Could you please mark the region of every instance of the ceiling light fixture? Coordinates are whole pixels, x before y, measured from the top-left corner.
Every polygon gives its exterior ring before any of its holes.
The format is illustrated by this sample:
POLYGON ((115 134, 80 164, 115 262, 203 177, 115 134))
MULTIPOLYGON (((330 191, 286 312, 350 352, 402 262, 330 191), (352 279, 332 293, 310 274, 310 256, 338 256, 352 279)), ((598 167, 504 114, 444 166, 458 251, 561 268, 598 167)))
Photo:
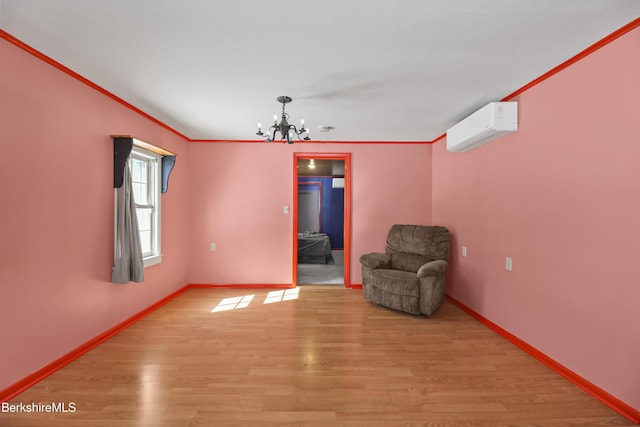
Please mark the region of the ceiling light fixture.
POLYGON ((308 166, 311 169, 315 169, 316 165, 315 164, 314 159, 310 159, 308 166))
POLYGON ((289 115, 285 111, 285 105, 291 102, 292 98, 288 96, 279 96, 276 100, 282 104, 281 122, 278 124, 278 116, 274 114, 274 124, 270 126, 266 134, 262 132, 262 127, 261 123, 258 123, 258 132, 255 134, 265 138, 265 142, 273 142, 276 138, 276 133, 279 132, 281 137, 277 139, 290 144, 294 143, 294 134, 296 135, 299 141, 309 141, 309 130, 304 128, 304 119, 301 120, 301 128, 297 129, 295 125, 291 125, 288 123, 289 115))

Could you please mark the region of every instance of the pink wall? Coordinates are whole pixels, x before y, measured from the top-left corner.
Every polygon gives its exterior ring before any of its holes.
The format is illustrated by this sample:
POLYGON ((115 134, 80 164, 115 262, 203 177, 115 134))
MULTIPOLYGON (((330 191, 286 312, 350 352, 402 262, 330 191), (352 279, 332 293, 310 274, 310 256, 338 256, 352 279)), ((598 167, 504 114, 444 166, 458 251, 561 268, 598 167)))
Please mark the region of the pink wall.
POLYGON ((0 40, 0 137, 4 161, 0 171, 2 190, 0 261, 0 389, 8 386, 188 283, 241 284, 291 284, 292 216, 283 214, 283 205, 293 206, 293 152, 352 152, 351 284, 361 284, 359 255, 382 248, 391 223, 442 224, 453 230, 453 247, 449 278, 449 293, 489 319, 635 408, 640 408, 640 342, 637 338, 637 303, 640 299, 638 251, 640 207, 639 143, 640 61, 635 53, 640 42, 640 30, 635 30, 519 96, 520 131, 472 152, 460 154, 447 153, 443 145, 295 144, 190 143, 10 44, 0 40), (147 269, 145 284, 116 285, 109 283, 113 246, 112 134, 131 134, 179 154, 167 194, 163 195, 163 264, 147 269), (514 272, 503 270, 506 255, 514 259, 514 272), (462 244, 470 249, 466 258, 459 257, 462 244), (210 252, 209 243, 216 242, 217 252, 210 252))
POLYGON ((310 144, 289 146, 280 144, 189 144, 180 137, 4 40, 0 40, 0 55, 3 65, 0 69, 0 138, 4 160, 0 173, 4 186, 2 194, 0 260, 0 337, 0 391, 190 282, 222 284, 290 284, 292 280, 292 215, 283 215, 283 205, 293 206, 293 152, 352 152, 352 238, 351 283, 361 283, 359 255, 367 251, 382 249, 388 227, 395 222, 429 223, 431 210, 431 145, 408 145, 310 144), (177 153, 177 163, 172 173, 168 192, 162 196, 163 263, 146 269, 144 284, 115 285, 109 282, 113 255, 113 169, 112 134, 129 134, 177 153), (212 254, 208 245, 216 241, 219 250, 212 254))
POLYGON ((640 299, 640 166, 640 58, 637 54, 640 43, 640 30, 636 29, 519 96, 520 131, 470 152, 459 154, 446 152, 444 140, 433 146, 433 222, 448 226, 453 232, 452 256, 447 292, 479 313, 634 408, 640 408, 640 347, 638 328, 638 303, 640 299), (507 272, 504 268, 506 256, 513 257, 513 272, 507 272), (468 257, 460 257, 461 246, 468 246, 468 257))
POLYGON ((283 214, 283 205, 293 206, 293 152, 329 152, 352 153, 352 237, 351 284, 362 284, 358 257, 367 251, 384 249, 387 230, 395 222, 430 224, 431 206, 431 146, 418 144, 329 144, 195 143, 190 147, 191 255, 189 277, 190 283, 236 284, 292 284, 292 244, 293 216, 283 214), (209 251, 211 242, 216 242, 216 252, 209 251))
POLYGON ((0 40, 0 142, 2 147, 0 228, 0 391, 169 294, 187 283, 188 246, 187 241, 187 210, 188 144, 174 134, 4 40, 0 40), (177 153, 177 162, 172 174, 168 193, 162 195, 164 263, 145 269, 146 281, 142 284, 117 285, 109 282, 113 260, 113 152, 110 134, 130 134, 177 153))

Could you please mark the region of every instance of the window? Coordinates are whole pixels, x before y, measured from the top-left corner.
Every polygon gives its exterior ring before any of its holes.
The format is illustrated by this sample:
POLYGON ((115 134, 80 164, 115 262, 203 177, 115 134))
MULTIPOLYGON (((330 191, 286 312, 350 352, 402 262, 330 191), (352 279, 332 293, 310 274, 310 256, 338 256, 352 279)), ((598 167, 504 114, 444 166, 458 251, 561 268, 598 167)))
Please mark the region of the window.
POLYGON ((161 250, 161 200, 160 196, 161 178, 161 156, 145 149, 134 146, 129 159, 129 166, 131 171, 133 192, 135 201, 140 238, 145 267, 160 263, 162 259, 161 250))

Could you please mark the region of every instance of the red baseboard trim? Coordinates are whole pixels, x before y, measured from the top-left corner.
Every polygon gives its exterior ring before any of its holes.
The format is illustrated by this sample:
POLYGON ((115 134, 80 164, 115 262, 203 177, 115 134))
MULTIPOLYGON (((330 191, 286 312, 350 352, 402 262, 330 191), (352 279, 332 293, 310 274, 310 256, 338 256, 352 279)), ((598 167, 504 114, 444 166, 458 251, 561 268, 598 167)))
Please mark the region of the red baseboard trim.
POLYGON ((446 298, 459 308, 484 325, 554 371, 567 379, 635 424, 640 424, 640 412, 605 391, 559 363, 527 343, 484 317, 450 295, 446 295, 446 298))
POLYGON ((0 391, 0 402, 4 402, 9 400, 55 372, 101 344, 133 324, 139 320, 172 300, 187 290, 190 287, 187 285, 172 293, 113 327, 72 350, 64 355, 5 389, 0 391))
POLYGON ((24 391, 98 346, 144 317, 177 297, 189 289, 205 289, 226 288, 249 289, 287 289, 296 287, 290 284, 187 284, 153 304, 113 327, 88 341, 17 382, 0 391, 0 402, 8 401, 24 391))
MULTIPOLYGON (((166 304, 189 289, 236 288, 240 289, 261 288, 271 288, 278 289, 295 287, 288 284, 284 285, 270 284, 188 284, 172 293, 113 327, 76 348, 0 392, 0 402, 8 401, 19 394, 109 339, 160 307, 166 304)), ((640 411, 636 410, 565 367, 525 342, 474 311, 459 301, 447 294, 448 300, 475 319, 539 361, 578 386, 635 424, 640 424, 640 411)), ((362 284, 352 284, 351 289, 362 289, 362 284)))
POLYGON ((197 288, 201 289, 206 288, 226 288, 249 289, 285 289, 294 288, 297 286, 290 284, 190 284, 186 286, 189 288, 197 288))

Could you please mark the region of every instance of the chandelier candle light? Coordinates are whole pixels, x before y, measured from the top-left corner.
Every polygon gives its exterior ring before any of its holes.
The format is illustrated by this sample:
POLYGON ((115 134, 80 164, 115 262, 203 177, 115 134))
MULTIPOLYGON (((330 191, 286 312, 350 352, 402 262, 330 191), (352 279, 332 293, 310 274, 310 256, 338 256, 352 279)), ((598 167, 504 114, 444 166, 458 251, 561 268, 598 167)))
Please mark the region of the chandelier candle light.
POLYGON ((265 138, 265 142, 273 142, 276 138, 276 132, 280 132, 280 137, 278 139, 293 145, 294 141, 294 134, 296 135, 299 141, 309 141, 309 130, 304 127, 304 119, 301 120, 301 128, 297 129, 295 125, 291 125, 288 123, 289 115, 285 111, 285 105, 291 102, 292 98, 288 96, 279 96, 276 100, 282 104, 281 122, 278 124, 278 116, 274 114, 274 124, 270 126, 266 134, 262 132, 262 126, 259 122, 257 135, 265 138))

